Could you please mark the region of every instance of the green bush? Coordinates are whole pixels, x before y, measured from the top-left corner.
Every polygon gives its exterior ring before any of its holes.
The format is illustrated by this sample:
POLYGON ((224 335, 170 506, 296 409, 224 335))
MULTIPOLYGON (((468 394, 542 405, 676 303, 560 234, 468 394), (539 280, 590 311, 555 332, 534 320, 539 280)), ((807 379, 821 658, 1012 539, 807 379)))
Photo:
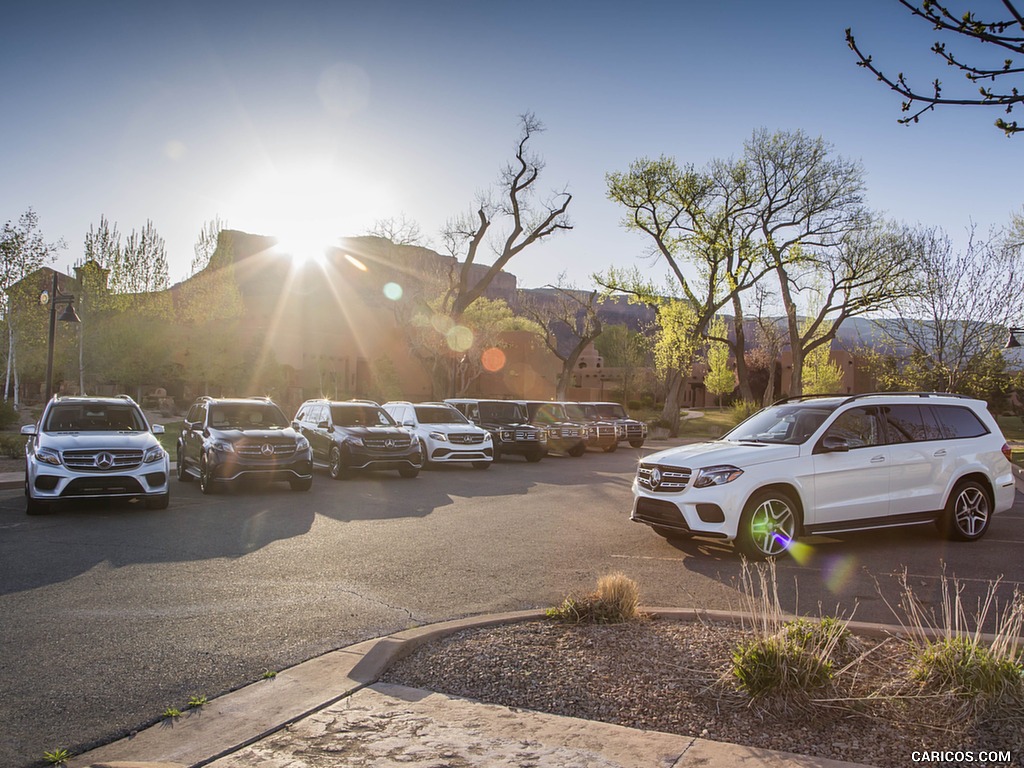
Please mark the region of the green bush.
POLYGON ((25 457, 25 448, 27 437, 18 433, 5 433, 0 435, 0 456, 17 459, 25 457))
POLYGON ((595 592, 584 596, 570 595, 559 606, 547 609, 546 616, 551 619, 571 623, 623 623, 638 618, 639 590, 636 582, 622 574, 617 572, 600 578, 595 592))
POLYGON ((968 637, 943 638, 921 649, 911 670, 911 677, 930 691, 984 698, 994 702, 1009 700, 1020 702, 1024 700, 1024 667, 1019 660, 998 657, 992 650, 968 637))
POLYGON ((0 430, 8 429, 11 426, 20 422, 20 415, 14 407, 13 403, 8 400, 0 401, 0 430))
POLYGON ((804 698, 808 692, 828 685, 833 679, 833 662, 814 647, 806 647, 783 634, 770 637, 758 637, 737 647, 733 652, 732 671, 741 688, 753 698, 769 696, 779 696, 787 699, 804 698))

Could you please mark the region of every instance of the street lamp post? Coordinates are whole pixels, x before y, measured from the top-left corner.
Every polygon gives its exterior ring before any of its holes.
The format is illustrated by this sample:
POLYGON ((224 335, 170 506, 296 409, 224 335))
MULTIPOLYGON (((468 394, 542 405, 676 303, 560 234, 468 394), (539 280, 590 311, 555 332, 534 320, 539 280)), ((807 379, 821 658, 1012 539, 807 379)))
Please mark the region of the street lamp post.
POLYGON ((1015 334, 1020 333, 1024 333, 1024 328, 1018 327, 1008 327, 1008 339, 1005 345, 1004 349, 1018 348, 1022 346, 1020 341, 1016 338, 1015 334))
POLYGON ((70 294, 62 294, 58 289, 58 273, 53 270, 51 290, 49 294, 44 290, 40 296, 40 303, 49 306, 49 320, 47 360, 44 395, 44 399, 48 402, 52 396, 52 376, 56 321, 58 304, 66 305, 65 309, 59 319, 64 322, 78 323, 80 320, 75 311, 73 305, 74 296, 70 294))

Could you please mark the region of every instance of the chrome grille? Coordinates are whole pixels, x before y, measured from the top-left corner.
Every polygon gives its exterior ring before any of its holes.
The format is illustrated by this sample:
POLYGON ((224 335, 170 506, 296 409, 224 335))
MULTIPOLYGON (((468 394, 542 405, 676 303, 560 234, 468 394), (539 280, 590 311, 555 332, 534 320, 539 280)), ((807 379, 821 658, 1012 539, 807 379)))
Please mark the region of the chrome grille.
POLYGON ((631 436, 639 437, 643 436, 645 431, 644 426, 645 425, 633 423, 635 424, 626 424, 625 426, 627 435, 633 437, 631 436))
POLYGON ((454 433, 449 435, 449 439, 451 443, 456 444, 470 445, 483 443, 485 437, 483 433, 454 433))
POLYGON ((639 486, 656 493, 675 493, 684 490, 690 481, 692 470, 688 468, 684 468, 656 465, 640 464, 637 473, 637 481, 639 486))
POLYGON ((408 448, 411 444, 412 438, 408 435, 395 436, 385 437, 367 437, 363 438, 365 447, 381 450, 403 450, 408 448))
POLYGON ((245 443, 240 443, 235 446, 236 453, 242 456, 259 458, 284 457, 289 457, 294 455, 296 451, 296 446, 295 441, 283 442, 263 441, 265 442, 245 443))
POLYGON ((65 466, 73 470, 102 472, 113 471, 120 471, 137 468, 142 464, 143 451, 126 449, 91 449, 87 450, 65 450, 62 455, 65 466))
POLYGON ((535 430, 515 430, 515 441, 533 441, 535 442, 540 440, 540 433, 535 430))

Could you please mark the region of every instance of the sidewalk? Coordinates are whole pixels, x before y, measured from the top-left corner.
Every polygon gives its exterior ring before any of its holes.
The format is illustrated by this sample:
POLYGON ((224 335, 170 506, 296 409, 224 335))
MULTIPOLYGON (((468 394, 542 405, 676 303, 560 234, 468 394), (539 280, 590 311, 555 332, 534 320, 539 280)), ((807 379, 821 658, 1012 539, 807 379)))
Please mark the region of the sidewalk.
MULTIPOLYGON (((428 691, 375 682, 393 660, 434 638, 469 628, 542 618, 543 611, 522 611, 459 620, 408 630, 329 653, 211 701, 201 708, 69 760, 68 768, 186 768, 209 765, 217 768, 436 767, 524 768, 531 765, 564 768, 730 768, 738 766, 792 766, 798 768, 854 768, 854 764, 754 748, 480 703, 428 691)), ((696 612, 653 608, 645 611, 692 620, 696 612)))

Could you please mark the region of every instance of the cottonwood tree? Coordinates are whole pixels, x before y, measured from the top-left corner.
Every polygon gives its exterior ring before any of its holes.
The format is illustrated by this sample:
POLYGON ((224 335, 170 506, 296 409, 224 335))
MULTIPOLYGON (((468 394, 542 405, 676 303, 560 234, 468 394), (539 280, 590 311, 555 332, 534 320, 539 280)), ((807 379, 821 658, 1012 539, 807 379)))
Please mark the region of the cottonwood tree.
POLYGON ((550 286, 542 293, 534 292, 530 294, 520 292, 519 310, 544 330, 544 343, 562 364, 556 387, 556 400, 565 400, 581 353, 603 333, 603 323, 598 313, 600 294, 596 291, 581 291, 566 282, 563 273, 557 285, 550 286), (566 339, 567 343, 559 343, 559 331, 566 339))
POLYGON ((716 396, 718 405, 722 405, 722 398, 733 392, 736 386, 735 372, 729 367, 730 353, 729 345, 725 340, 727 336, 727 327, 724 319, 717 317, 709 325, 709 339, 707 344, 705 356, 707 368, 704 383, 706 391, 716 396))
MULTIPOLYGON (((663 156, 655 160, 645 158, 632 162, 626 172, 607 173, 608 197, 625 208, 622 226, 645 235, 649 244, 648 256, 666 262, 673 282, 669 293, 688 303, 693 312, 692 337, 685 347, 697 349, 711 319, 729 303, 742 314, 739 295, 753 286, 772 268, 762 255, 763 246, 754 239, 756 220, 751 216, 759 195, 748 181, 749 170, 743 164, 716 160, 700 171, 691 165, 680 167, 674 159, 663 156)), ((691 372, 687 369, 675 372, 666 369, 668 395, 662 420, 677 425, 682 379, 691 372)), ((616 284, 614 269, 598 280, 606 289, 631 294, 630 283, 616 284)), ((744 363, 740 362, 739 374, 744 395, 750 397, 744 363)), ((738 336, 726 342, 739 345, 737 355, 742 361, 743 330, 740 326, 738 336)))
MULTIPOLYGON (((453 258, 437 297, 424 293, 418 300, 420 307, 429 306, 449 329, 464 328, 464 315, 473 304, 482 298, 495 278, 512 259, 527 249, 573 227, 567 213, 573 196, 566 190, 545 196, 537 190, 544 167, 543 160, 532 150, 531 141, 545 129, 535 115, 527 113, 520 117, 520 132, 513 159, 502 169, 496 189, 478 199, 475 213, 458 216, 447 223, 442 234, 445 249, 453 258)), ((446 363, 454 373, 461 363, 463 352, 452 348, 447 352, 441 351, 443 359, 429 362, 431 369, 446 363)), ((446 380, 453 381, 457 378, 454 374, 446 380)))
POLYGON ((13 395, 15 407, 19 404, 19 373, 17 359, 17 339, 19 326, 30 322, 31 318, 20 318, 33 303, 38 308, 38 289, 24 285, 22 293, 34 293, 34 296, 12 296, 12 289, 28 275, 55 259, 56 252, 65 247, 63 241, 47 242, 39 228, 39 216, 33 209, 29 208, 15 221, 8 220, 0 233, 0 308, 5 318, 8 334, 8 348, 4 389, 4 401, 8 400, 13 382, 13 395))
POLYGON ((975 373, 983 373, 991 368, 990 360, 1005 344, 1007 326, 1018 324, 1024 315, 1024 293, 1014 288, 1024 282, 1024 256, 1013 231, 994 231, 987 240, 979 240, 972 228, 965 249, 955 249, 947 234, 936 227, 917 231, 918 256, 914 261, 914 292, 896 300, 892 316, 876 322, 902 360, 899 365, 908 383, 927 384, 929 389, 955 392, 966 388, 975 373), (919 367, 921 374, 912 374, 919 367))
MULTIPOLYGON (((932 45, 931 50, 944 65, 953 68, 965 76, 966 87, 954 97, 944 94, 942 82, 937 76, 925 90, 911 85, 902 71, 894 78, 887 75, 876 65, 872 56, 864 53, 858 45, 850 28, 846 29, 846 42, 857 57, 857 64, 873 73, 878 80, 903 97, 902 111, 908 115, 898 121, 903 124, 916 123, 923 114, 943 105, 993 107, 999 108, 1009 114, 1024 98, 1020 90, 1024 68, 1017 64, 1017 58, 1024 53, 1024 19, 1013 1, 1002 0, 1003 13, 1001 17, 981 18, 969 9, 953 10, 953 6, 933 0, 896 0, 916 18, 944 36, 932 45), (946 46, 945 38, 977 48, 968 58, 946 46)), ((1023 129, 1017 122, 998 118, 994 124, 1009 136, 1023 129)))
POLYGON ((622 396, 624 403, 628 404, 634 392, 639 388, 649 383, 650 369, 650 341, 643 333, 631 330, 628 326, 620 324, 605 325, 600 336, 594 340, 594 346, 603 359, 604 367, 620 369, 622 378, 622 396))
POLYGON ((200 232, 194 245, 194 256, 191 263, 190 276, 194 275, 208 267, 218 248, 221 232, 227 228, 227 223, 218 216, 203 223, 200 232))
POLYGON ((371 236, 380 237, 388 240, 396 245, 427 245, 419 224, 414 220, 409 218, 403 213, 398 218, 392 217, 376 221, 366 234, 371 236))

